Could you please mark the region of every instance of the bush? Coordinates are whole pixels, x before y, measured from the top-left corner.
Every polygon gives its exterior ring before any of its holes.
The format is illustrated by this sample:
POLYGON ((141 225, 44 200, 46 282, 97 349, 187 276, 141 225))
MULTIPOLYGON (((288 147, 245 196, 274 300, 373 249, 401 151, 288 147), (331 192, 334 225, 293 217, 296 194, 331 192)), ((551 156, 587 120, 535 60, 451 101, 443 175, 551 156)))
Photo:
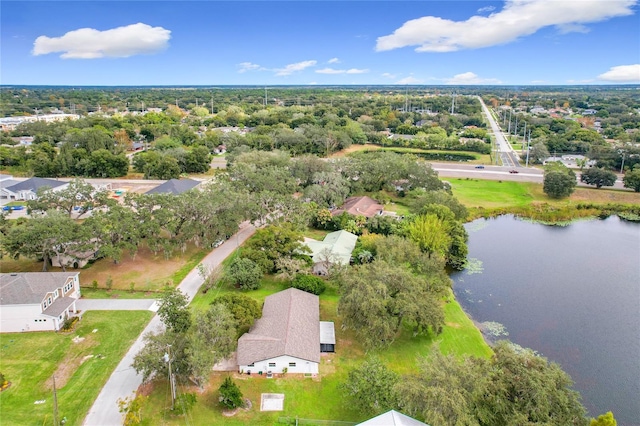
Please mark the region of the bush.
POLYGON ((240 390, 236 384, 227 376, 222 384, 219 389, 220 394, 219 399, 220 403, 225 407, 229 409, 232 409, 243 406, 242 394, 240 390))
POLYGON ((253 290, 259 288, 260 280, 263 274, 262 269, 260 266, 250 259, 244 258, 237 258, 231 263, 228 274, 228 277, 233 284, 244 290, 253 290))
POLYGON ((64 331, 71 331, 74 325, 79 319, 79 317, 69 317, 67 318, 66 318, 62 326, 61 330, 64 331))
POLYGON ((292 287, 301 290, 317 295, 321 294, 325 291, 326 287, 324 280, 322 278, 312 275, 302 274, 298 274, 292 282, 292 287))

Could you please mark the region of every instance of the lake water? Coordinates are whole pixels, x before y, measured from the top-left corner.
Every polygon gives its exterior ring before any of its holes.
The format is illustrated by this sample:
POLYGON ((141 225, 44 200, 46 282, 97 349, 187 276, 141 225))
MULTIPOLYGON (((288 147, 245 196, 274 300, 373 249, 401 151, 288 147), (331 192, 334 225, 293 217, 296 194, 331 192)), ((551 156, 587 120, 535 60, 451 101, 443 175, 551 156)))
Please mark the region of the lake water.
POLYGON ((509 335, 500 337, 533 349, 549 359, 558 363, 570 374, 592 417, 612 410, 620 426, 640 425, 640 225, 611 217, 605 220, 578 221, 566 227, 548 226, 506 216, 493 219, 480 219, 466 225, 469 235, 469 269, 452 274, 456 296, 466 311, 477 323, 494 322, 502 324, 509 335))

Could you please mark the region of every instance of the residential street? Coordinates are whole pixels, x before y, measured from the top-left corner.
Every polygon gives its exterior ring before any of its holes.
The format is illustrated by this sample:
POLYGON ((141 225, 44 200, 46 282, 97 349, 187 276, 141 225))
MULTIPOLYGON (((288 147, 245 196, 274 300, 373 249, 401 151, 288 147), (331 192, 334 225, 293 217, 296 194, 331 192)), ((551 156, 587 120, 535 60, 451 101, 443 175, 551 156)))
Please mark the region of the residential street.
MULTIPOLYGON (((131 365, 135 356, 143 347, 143 336, 148 333, 161 331, 164 326, 156 314, 134 343, 118 365, 101 391, 82 424, 89 426, 117 426, 122 424, 122 414, 118 412, 117 400, 131 396, 137 389, 142 382, 142 377, 137 374, 131 365)), ((234 250, 251 236, 255 231, 255 227, 245 222, 240 226, 240 231, 205 257, 202 263, 213 268, 219 266, 234 250)), ((195 267, 177 287, 192 301, 203 281, 195 267)))

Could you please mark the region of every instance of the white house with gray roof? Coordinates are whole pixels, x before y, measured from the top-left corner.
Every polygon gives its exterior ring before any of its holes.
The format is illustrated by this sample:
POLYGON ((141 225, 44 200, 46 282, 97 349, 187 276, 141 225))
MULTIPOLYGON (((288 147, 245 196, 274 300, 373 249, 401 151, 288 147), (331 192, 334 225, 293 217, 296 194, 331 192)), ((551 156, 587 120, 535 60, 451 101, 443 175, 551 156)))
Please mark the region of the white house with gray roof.
POLYGON ((348 265, 350 262, 351 254, 355 247, 358 236, 347 231, 341 230, 326 235, 322 242, 308 238, 304 238, 304 243, 311 251, 311 255, 313 263, 313 272, 318 275, 327 275, 329 269, 333 264, 348 265))
POLYGON ((56 191, 64 189, 69 186, 69 182, 60 181, 46 178, 33 177, 23 181, 9 180, 4 180, 0 181, 0 199, 13 200, 25 200, 23 201, 34 200, 37 198, 37 191, 42 188, 48 188, 56 191))
POLYGON ((252 374, 272 372, 281 374, 286 367, 288 373, 300 373, 317 374, 320 361, 321 346, 319 312, 319 296, 293 288, 289 289, 267 296, 264 303, 262 317, 256 321, 251 329, 239 338, 237 352, 238 371, 252 374))
POLYGON ((31 272, 27 273, 0 273, 0 332, 53 331, 59 330, 70 315, 77 312, 76 302, 80 297, 79 273, 59 272, 31 272))

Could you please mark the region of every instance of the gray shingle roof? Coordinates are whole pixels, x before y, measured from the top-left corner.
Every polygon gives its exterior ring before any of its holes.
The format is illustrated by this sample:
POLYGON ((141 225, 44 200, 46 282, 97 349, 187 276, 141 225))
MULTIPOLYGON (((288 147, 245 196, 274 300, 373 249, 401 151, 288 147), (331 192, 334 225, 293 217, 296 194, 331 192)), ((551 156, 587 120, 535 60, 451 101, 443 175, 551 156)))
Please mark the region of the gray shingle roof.
POLYGON ((58 317, 70 307, 77 299, 70 297, 59 297, 46 309, 43 311, 43 315, 54 317, 58 317))
POLYGON ((293 288, 291 288, 266 297, 263 308, 263 316, 257 320, 249 332, 240 337, 238 344, 237 357, 239 365, 249 365, 255 362, 286 355, 314 362, 320 362, 319 296, 293 288))
POLYGON ((187 191, 192 189, 201 183, 195 180, 189 179, 171 179, 166 182, 146 192, 146 194, 162 193, 179 194, 187 191))
POLYGON ((15 192, 26 190, 30 190, 36 192, 39 188, 43 187, 56 188, 63 185, 68 184, 68 182, 61 181, 50 179, 35 177, 26 180, 5 188, 10 191, 15 192))
POLYGON ((0 305, 29 304, 37 304, 41 303, 47 293, 54 291, 58 288, 63 287, 65 283, 69 278, 79 274, 79 272, 34 272, 32 273, 6 273, 0 274, 0 305))

